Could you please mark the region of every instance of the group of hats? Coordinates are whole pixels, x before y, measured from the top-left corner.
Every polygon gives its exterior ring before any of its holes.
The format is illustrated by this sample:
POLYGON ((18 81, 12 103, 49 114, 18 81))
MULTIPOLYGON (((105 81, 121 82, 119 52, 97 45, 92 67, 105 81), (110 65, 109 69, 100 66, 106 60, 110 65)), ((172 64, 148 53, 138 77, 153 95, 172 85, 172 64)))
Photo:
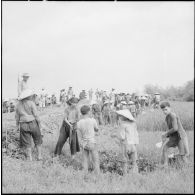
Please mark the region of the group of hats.
POLYGON ((128 105, 134 104, 134 102, 133 101, 129 101, 127 104, 126 101, 121 101, 121 104, 126 105, 130 104, 128 105))
POLYGON ((76 105, 79 101, 79 99, 75 97, 70 98, 67 102, 69 104, 71 104, 76 103, 76 105))

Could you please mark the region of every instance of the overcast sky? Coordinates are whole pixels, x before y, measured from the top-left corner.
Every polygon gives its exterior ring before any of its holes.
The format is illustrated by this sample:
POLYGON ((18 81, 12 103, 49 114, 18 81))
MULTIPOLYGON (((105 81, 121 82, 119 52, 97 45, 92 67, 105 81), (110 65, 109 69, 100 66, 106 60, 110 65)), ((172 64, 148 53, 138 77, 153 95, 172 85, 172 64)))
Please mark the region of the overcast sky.
POLYGON ((4 2, 2 4, 3 8, 2 12, 3 26, 3 67, 2 71, 3 75, 3 97, 17 97, 17 78, 19 73, 28 72, 31 76, 29 82, 30 87, 37 91, 44 87, 51 93, 55 92, 71 84, 76 92, 82 89, 96 88, 109 90, 113 87, 120 91, 131 92, 138 90, 142 90, 145 84, 157 84, 163 87, 172 85, 179 86, 194 78, 194 2, 85 2, 4 2))

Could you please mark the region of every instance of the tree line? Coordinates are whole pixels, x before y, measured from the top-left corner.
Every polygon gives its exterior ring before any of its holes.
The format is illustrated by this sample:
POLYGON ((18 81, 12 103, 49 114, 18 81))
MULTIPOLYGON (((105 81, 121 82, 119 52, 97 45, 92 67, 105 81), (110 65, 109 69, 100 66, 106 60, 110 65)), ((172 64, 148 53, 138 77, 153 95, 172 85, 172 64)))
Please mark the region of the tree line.
POLYGON ((162 99, 166 99, 176 101, 194 101, 194 79, 191 80, 187 82, 182 86, 177 87, 173 86, 171 86, 164 88, 157 85, 148 84, 144 86, 144 92, 148 94, 154 94, 155 92, 159 92, 161 95, 162 99))

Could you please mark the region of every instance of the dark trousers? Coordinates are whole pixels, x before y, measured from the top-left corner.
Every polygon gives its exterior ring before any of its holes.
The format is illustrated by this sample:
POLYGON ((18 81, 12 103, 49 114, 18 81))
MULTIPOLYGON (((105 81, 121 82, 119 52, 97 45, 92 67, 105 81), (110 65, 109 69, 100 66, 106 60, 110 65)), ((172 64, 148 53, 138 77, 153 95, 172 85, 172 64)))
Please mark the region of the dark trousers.
MULTIPOLYGON (((60 133, 56 147, 54 153, 56 155, 60 155, 63 147, 65 143, 66 142, 68 137, 70 137, 70 126, 64 121, 63 120, 62 125, 60 129, 60 133)), ((80 151, 79 143, 77 133, 75 128, 73 128, 71 138, 68 138, 71 140, 70 145, 71 156, 72 155, 76 154, 75 153, 80 151)))

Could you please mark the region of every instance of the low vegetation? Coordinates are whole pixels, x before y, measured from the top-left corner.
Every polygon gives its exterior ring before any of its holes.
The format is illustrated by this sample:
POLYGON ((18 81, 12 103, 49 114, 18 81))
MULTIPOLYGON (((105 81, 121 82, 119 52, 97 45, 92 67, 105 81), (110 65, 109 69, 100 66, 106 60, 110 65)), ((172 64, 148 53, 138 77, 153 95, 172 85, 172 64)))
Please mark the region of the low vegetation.
MULTIPOLYGON (((36 156, 34 151, 33 156, 33 162, 25 161, 23 153, 19 148, 19 133, 15 128, 14 113, 3 114, 3 135, 2 139, 3 149, 3 162, 2 169, 3 173, 2 190, 3 193, 194 193, 194 134, 193 103, 171 102, 172 107, 180 117, 189 138, 190 156, 190 164, 179 167, 173 165, 167 170, 158 169, 158 165, 160 160, 160 149, 156 148, 155 144, 161 140, 161 134, 166 128, 164 121, 165 115, 159 110, 145 110, 145 113, 139 115, 137 120, 140 142, 138 146, 138 158, 139 174, 135 174, 131 172, 131 164, 129 164, 129 173, 126 175, 122 175, 121 166, 119 158, 120 154, 119 147, 116 141, 112 136, 118 129, 111 126, 101 126, 99 132, 96 137, 97 139, 100 161, 101 174, 97 177, 91 173, 85 178, 83 174, 81 162, 82 158, 81 153, 77 154, 74 160, 71 160, 71 157, 68 143, 65 144, 61 158, 57 161, 53 159, 53 154, 63 116, 63 109, 58 107, 52 109, 48 109, 41 113, 41 118, 45 127, 43 133, 43 161, 36 161, 36 156), (7 129, 7 152, 6 149, 6 140, 5 133, 7 129)), ((173 149, 169 152, 178 153, 177 149, 173 149)))

